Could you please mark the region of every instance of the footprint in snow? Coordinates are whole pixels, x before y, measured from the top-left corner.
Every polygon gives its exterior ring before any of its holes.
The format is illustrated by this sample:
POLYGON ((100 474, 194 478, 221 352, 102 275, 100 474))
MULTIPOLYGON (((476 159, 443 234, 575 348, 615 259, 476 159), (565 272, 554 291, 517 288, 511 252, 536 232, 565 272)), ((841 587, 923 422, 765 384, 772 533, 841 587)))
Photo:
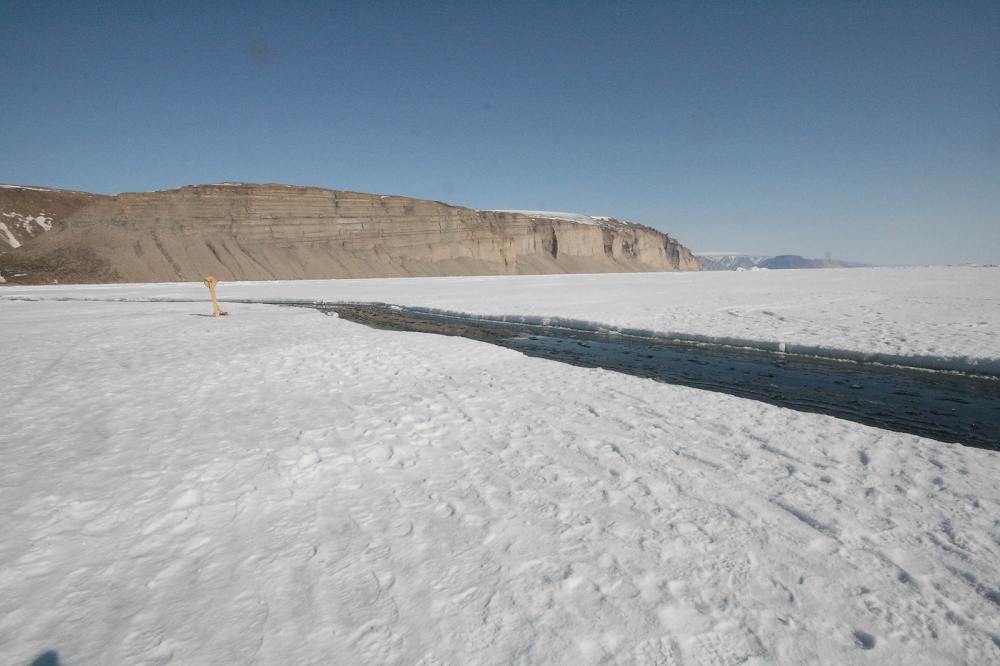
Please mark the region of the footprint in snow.
POLYGON ((870 650, 874 648, 876 644, 876 638, 872 635, 863 631, 857 630, 853 632, 854 641, 856 646, 864 650, 870 650))
POLYGON ((396 518, 391 521, 387 531, 391 536, 400 537, 404 537, 413 534, 414 526, 411 520, 396 518))
POLYGON ((455 509, 453 505, 447 502, 442 502, 435 507, 434 512, 439 516, 447 518, 453 516, 455 513, 455 509))
POLYGON ((756 659, 762 659, 767 657, 767 652, 755 635, 746 629, 733 627, 723 631, 712 631, 696 636, 689 641, 690 647, 686 652, 692 657, 692 663, 708 666, 724 666, 743 663, 756 659))
POLYGON ((638 644, 633 654, 635 666, 682 666, 683 660, 676 642, 668 636, 660 637, 646 640, 638 644))
POLYGON ((316 465, 323 459, 315 447, 305 445, 299 445, 283 448, 276 452, 276 457, 289 467, 295 467, 301 470, 306 470, 316 465))
POLYGON ((297 438, 297 443, 303 446, 321 450, 326 447, 338 446, 343 443, 336 427, 331 426, 301 430, 297 438))
POLYGON ((190 509, 200 504, 202 500, 202 495, 197 489, 189 488, 179 495, 172 505, 172 510, 183 510, 190 509))
POLYGON ((393 458, 394 450, 392 446, 386 445, 376 445, 367 449, 364 453, 365 458, 371 462, 381 463, 382 462, 387 462, 393 458))

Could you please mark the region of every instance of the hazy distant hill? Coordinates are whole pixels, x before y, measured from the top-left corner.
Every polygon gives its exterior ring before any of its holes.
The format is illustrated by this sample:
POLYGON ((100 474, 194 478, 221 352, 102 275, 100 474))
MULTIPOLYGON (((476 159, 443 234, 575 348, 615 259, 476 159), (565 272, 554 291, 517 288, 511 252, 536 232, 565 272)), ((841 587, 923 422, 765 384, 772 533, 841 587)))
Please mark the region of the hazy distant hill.
POLYGON ((704 270, 713 270, 713 271, 749 269, 757 266, 762 261, 770 257, 764 256, 737 254, 718 253, 720 254, 702 254, 696 255, 701 263, 704 270))
POLYGON ((0 209, 21 225, 7 236, 0 228, 0 275, 18 283, 189 281, 211 273, 224 280, 618 272, 700 270, 700 263, 686 247, 656 229, 612 218, 540 211, 482 211, 413 198, 271 184, 224 183, 153 192, 101 196, 41 188, 5 187, 0 209))
POLYGON ((797 255, 779 255, 775 256, 728 253, 705 253, 696 255, 702 266, 703 270, 716 271, 775 269, 838 268, 862 267, 866 264, 829 259, 815 259, 807 258, 797 255))

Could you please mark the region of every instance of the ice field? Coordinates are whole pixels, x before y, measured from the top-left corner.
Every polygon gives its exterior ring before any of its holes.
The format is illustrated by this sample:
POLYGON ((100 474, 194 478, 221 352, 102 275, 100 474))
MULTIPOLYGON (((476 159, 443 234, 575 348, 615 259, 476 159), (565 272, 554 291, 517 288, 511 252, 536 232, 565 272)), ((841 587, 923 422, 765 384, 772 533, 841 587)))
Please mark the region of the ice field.
MULTIPOLYGON (((527 357, 510 350, 459 338, 374 330, 310 310, 255 303, 224 303, 231 316, 212 320, 201 284, 0 288, 0 425, 0 562, 0 662, 19 664, 56 650, 62 663, 699 664, 984 664, 1000 660, 1000 455, 714 393, 527 357)), ((457 278, 220 284, 222 299, 375 301, 491 316, 558 318, 593 324, 895 359, 914 356, 926 365, 988 371, 1000 367, 1000 269, 936 268, 681 274, 457 278)))

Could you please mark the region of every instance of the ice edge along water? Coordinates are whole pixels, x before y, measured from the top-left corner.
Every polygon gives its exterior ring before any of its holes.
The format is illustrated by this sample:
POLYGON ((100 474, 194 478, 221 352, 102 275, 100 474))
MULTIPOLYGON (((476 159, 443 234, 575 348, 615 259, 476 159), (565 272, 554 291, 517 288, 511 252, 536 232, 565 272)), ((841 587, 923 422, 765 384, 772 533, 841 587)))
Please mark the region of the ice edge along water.
MULTIPOLYGON (((705 344, 815 357, 831 360, 875 363, 919 370, 955 372, 1000 378, 1000 358, 992 358, 961 356, 940 356, 917 354, 896 354, 817 345, 810 345, 777 340, 755 339, 721 335, 713 335, 630 327, 621 327, 591 320, 562 317, 508 314, 485 315, 467 311, 416 306, 377 301, 271 298, 220 298, 219 303, 231 303, 277 305, 353 305, 392 308, 417 314, 465 319, 474 322, 490 322, 519 324, 549 328, 627 336, 640 338, 705 344)), ((210 302, 206 299, 158 297, 149 298, 51 297, 39 297, 20 295, 0 295, 0 300, 21 301, 49 301, 173 303, 210 302)))
POLYGON ((312 303, 326 305, 342 304, 390 307, 414 313, 466 319, 472 321, 513 323, 557 329, 573 330, 651 339, 707 344, 817 357, 832 360, 853 361, 891 365, 915 369, 939 371, 951 371, 1000 377, 1000 359, 902 354, 889 354, 882 352, 864 352, 850 349, 800 344, 775 340, 765 340, 713 335, 705 335, 640 328, 620 327, 583 319, 522 315, 483 315, 467 312, 415 306, 401 306, 388 303, 371 303, 359 302, 333 303, 310 301, 312 303))
MULTIPOLYGON (((799 351, 832 352, 834 356, 885 360, 921 358, 931 367, 984 373, 1000 365, 1000 270, 993 268, 889 268, 768 271, 750 274, 724 273, 659 273, 363 279, 257 282, 223 282, 219 295, 226 299, 387 303, 489 317, 555 318, 587 322, 599 327, 656 332, 683 339, 727 342, 774 349, 782 343, 799 351)), ((31 297, 205 298, 204 288, 197 283, 7 287, 2 295, 31 297)))

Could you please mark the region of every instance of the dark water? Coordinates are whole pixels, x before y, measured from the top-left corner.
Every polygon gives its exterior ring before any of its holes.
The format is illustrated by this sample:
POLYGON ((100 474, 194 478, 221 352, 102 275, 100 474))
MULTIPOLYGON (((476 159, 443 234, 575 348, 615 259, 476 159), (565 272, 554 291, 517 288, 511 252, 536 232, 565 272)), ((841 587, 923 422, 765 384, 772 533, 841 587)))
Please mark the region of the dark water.
POLYGON ((802 411, 820 413, 877 427, 992 450, 1000 450, 1000 379, 922 370, 729 347, 531 325, 477 320, 411 311, 380 305, 323 305, 317 309, 337 312, 341 318, 383 329, 425 332, 466 337, 514 349, 529 355, 586 367, 598 367, 668 383, 721 392, 802 411))

